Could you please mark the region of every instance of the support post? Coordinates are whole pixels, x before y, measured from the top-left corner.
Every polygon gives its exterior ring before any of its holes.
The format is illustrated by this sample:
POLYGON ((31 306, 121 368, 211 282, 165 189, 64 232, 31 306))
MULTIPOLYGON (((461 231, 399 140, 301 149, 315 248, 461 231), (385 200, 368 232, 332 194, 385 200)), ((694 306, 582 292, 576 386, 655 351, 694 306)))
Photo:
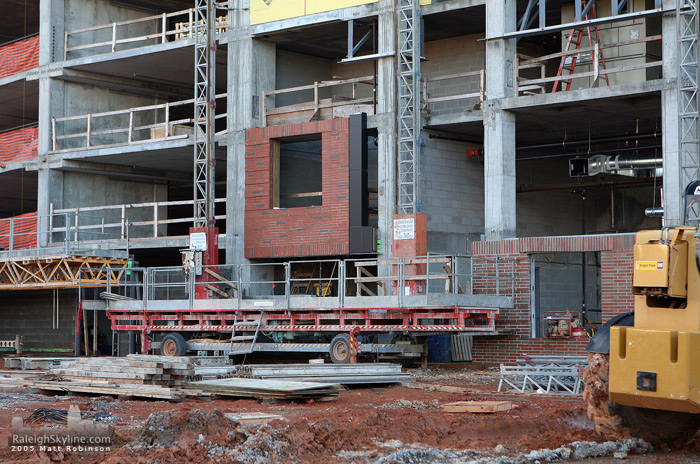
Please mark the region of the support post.
MULTIPOLYGON (((487 240, 499 240, 516 236, 516 218, 515 131, 515 113, 502 110, 500 106, 500 99, 515 96, 515 39, 499 39, 486 42, 486 99, 484 114, 485 165, 484 169, 485 197, 485 229, 487 240)), ((512 0, 502 2, 488 2, 487 7, 487 36, 498 37, 516 30, 516 5, 512 0)))

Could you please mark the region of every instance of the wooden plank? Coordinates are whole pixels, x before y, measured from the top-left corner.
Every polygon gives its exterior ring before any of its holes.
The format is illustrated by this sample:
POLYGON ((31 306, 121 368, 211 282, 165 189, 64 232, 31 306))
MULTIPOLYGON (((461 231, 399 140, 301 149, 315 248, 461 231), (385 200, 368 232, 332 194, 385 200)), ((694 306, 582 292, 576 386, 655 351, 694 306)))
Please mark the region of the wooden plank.
POLYGON ((463 401, 443 405, 442 409, 446 412, 453 413, 492 413, 506 411, 513 409, 514 406, 512 402, 508 401, 463 401))

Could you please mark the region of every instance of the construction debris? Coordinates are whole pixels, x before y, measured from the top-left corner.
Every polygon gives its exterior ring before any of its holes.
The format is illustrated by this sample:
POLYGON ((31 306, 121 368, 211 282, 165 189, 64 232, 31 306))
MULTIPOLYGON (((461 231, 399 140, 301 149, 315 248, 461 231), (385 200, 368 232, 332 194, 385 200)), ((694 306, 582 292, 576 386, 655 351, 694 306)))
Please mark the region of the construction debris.
POLYGON ((308 382, 298 382, 281 380, 244 379, 238 378, 211 380, 192 382, 185 388, 193 388, 219 396, 225 396, 262 399, 266 398, 290 400, 327 400, 336 398, 339 392, 344 391, 343 386, 336 384, 308 382))
POLYGON ((513 403, 509 401, 463 401, 459 402, 451 403, 443 405, 443 411, 451 413, 492 413, 511 410, 514 406, 513 403))
MULTIPOLYGON (((32 381, 32 386, 43 390, 66 391, 80 393, 96 393, 110 395, 141 397, 173 400, 182 398, 185 393, 179 389, 194 372, 193 360, 185 357, 168 357, 144 355, 130 355, 126 358, 78 358, 72 363, 49 371, 50 378, 32 381)), ((196 392, 188 392, 196 396, 196 392)))
POLYGON ((27 370, 42 369, 47 370, 53 368, 60 367, 64 364, 75 362, 76 358, 72 357, 6 357, 4 360, 5 369, 16 369, 27 370))
POLYGON ((395 383, 413 381, 412 377, 408 373, 403 373, 401 365, 390 363, 377 363, 373 364, 300 364, 278 365, 249 365, 237 367, 234 376, 240 378, 287 380, 310 382, 326 382, 346 385, 395 383))
MULTIPOLYGON (((48 408, 37 408, 26 420, 26 422, 31 423, 46 421, 54 422, 63 424, 67 423, 68 414, 68 410, 48 408)), ((80 416, 83 420, 88 419, 98 421, 108 421, 119 420, 109 412, 91 412, 81 411, 80 416)))

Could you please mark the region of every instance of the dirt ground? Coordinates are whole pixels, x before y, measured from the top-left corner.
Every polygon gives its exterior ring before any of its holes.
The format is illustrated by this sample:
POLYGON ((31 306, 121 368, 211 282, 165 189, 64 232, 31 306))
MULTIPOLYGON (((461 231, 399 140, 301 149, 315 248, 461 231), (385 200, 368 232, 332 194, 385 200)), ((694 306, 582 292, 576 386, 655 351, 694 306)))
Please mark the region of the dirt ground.
MULTIPOLYGON (((203 463, 207 462, 264 463, 378 463, 498 463, 503 464, 571 461, 593 463, 623 462, 630 463, 700 463, 700 434, 696 435, 689 445, 679 450, 658 449, 652 451, 647 444, 634 441, 604 444, 605 439, 596 434, 580 397, 497 393, 498 377, 493 373, 454 369, 409 370, 421 384, 458 386, 469 390, 463 393, 446 392, 430 387, 418 389, 401 386, 357 387, 341 393, 336 401, 324 402, 279 402, 226 399, 203 400, 189 399, 179 402, 145 401, 104 397, 0 393, 0 444, 8 444, 13 416, 26 419, 39 407, 65 409, 75 404, 83 411, 110 412, 113 417, 106 423, 113 441, 108 452, 95 453, 65 450, 25 450, 4 446, 0 450, 0 462, 161 463, 203 463), (470 400, 508 400, 516 404, 513 410, 491 414, 445 413, 440 406, 446 403, 470 400), (225 415, 242 412, 275 414, 281 417, 266 423, 242 423, 225 415)), ((36 426, 63 427, 48 422, 36 426)))

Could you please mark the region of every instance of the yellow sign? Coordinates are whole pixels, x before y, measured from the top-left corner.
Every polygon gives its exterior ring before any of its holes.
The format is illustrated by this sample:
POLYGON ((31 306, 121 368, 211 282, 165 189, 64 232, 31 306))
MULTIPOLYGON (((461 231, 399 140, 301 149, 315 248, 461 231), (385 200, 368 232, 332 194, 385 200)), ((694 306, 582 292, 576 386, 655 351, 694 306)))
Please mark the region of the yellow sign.
POLYGON ((664 261, 637 261, 636 264, 636 270, 664 270, 664 261))
MULTIPOLYGON (((368 4, 375 3, 379 0, 251 0, 251 10, 250 23, 253 25, 288 19, 350 7, 368 4)), ((431 4, 433 0, 421 0, 419 4, 424 5, 431 4)))

